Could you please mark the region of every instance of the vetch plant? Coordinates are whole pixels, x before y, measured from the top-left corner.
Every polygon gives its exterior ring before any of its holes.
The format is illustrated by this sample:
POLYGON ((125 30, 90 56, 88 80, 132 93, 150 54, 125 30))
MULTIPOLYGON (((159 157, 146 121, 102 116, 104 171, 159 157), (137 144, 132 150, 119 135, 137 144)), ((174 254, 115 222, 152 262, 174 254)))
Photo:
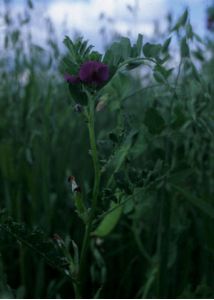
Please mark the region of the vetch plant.
MULTIPOLYGON (((97 113, 103 105, 111 105, 111 96, 112 86, 116 85, 128 70, 132 70, 142 65, 150 68, 156 82, 161 85, 167 94, 177 98, 177 90, 180 73, 182 66, 189 69, 190 74, 200 83, 200 78, 191 58, 188 39, 194 39, 194 33, 191 26, 188 22, 188 14, 186 10, 171 30, 177 32, 184 31, 180 44, 180 51, 181 61, 174 82, 170 78, 174 70, 169 63, 170 59, 169 48, 172 37, 167 38, 163 45, 147 43, 143 46, 143 36, 139 35, 136 43, 132 46, 129 39, 123 37, 109 48, 103 56, 99 53, 92 51, 93 46, 88 46, 87 42, 80 39, 73 43, 67 36, 64 41, 68 51, 62 61, 62 69, 69 88, 70 94, 77 110, 81 113, 84 121, 87 125, 90 144, 90 152, 93 163, 93 185, 92 192, 86 195, 87 199, 83 197, 83 193, 77 188, 73 189, 75 206, 79 217, 83 220, 85 231, 80 249, 77 278, 74 284, 77 297, 83 296, 84 284, 87 270, 90 241, 94 237, 105 237, 113 230, 122 214, 122 207, 128 199, 125 195, 131 196, 134 192, 134 188, 127 179, 126 171, 121 171, 129 153, 134 145, 139 133, 137 129, 129 130, 125 136, 124 143, 120 147, 119 138, 113 133, 109 136, 115 144, 115 150, 114 155, 109 157, 104 163, 100 161, 100 154, 98 150, 97 139, 95 132, 95 125, 97 113), (102 199, 107 192, 111 194, 107 214, 99 215, 102 208, 102 199)), ((154 107, 147 110, 144 122, 151 134, 161 135, 167 126, 164 119, 154 107)), ((161 254, 166 245, 163 239, 162 233, 160 233, 158 243, 158 256, 160 260, 158 283, 158 294, 160 298, 166 292, 162 289, 165 285, 164 278, 166 267, 163 262, 167 258, 161 254)), ((160 227, 167 229, 170 212, 170 203, 168 209, 164 208, 164 220, 161 219, 160 227)), ((170 187, 165 176, 160 181, 162 199, 170 187)), ((165 162, 165 168, 170 162, 169 155, 166 151, 165 162)), ((143 255, 147 260, 151 261, 149 254, 143 249, 143 255)), ((156 165, 157 170, 164 167, 158 161, 156 165)), ((166 133, 166 147, 170 147, 166 133)), ((170 106, 171 111, 174 106, 172 102, 170 106)))
MULTIPOLYGON (((101 54, 91 51, 93 46, 88 46, 86 41, 79 39, 75 43, 71 41, 69 37, 65 38, 64 42, 67 47, 68 51, 62 61, 62 69, 64 73, 64 78, 68 84, 69 90, 73 101, 76 103, 75 110, 81 113, 88 128, 88 132, 90 144, 90 153, 92 158, 94 171, 94 180, 92 192, 89 201, 83 198, 83 194, 76 183, 74 177, 69 177, 72 188, 76 210, 79 216, 83 221, 85 229, 84 237, 80 246, 80 255, 78 263, 78 270, 75 281, 73 281, 76 297, 81 297, 84 289, 85 274, 87 274, 86 265, 87 257, 89 250, 91 236, 98 236, 103 237, 110 233, 116 225, 121 215, 122 211, 121 203, 122 195, 118 194, 117 202, 111 201, 109 208, 109 213, 102 219, 97 229, 94 225, 99 209, 102 191, 106 189, 114 189, 113 180, 115 175, 120 169, 125 159, 137 136, 137 131, 132 131, 127 137, 127 149, 117 152, 119 156, 110 163, 109 162, 101 168, 95 133, 96 107, 99 106, 99 99, 103 99, 107 93, 109 85, 122 74, 128 70, 131 70, 143 64, 154 63, 154 75, 157 80, 163 83, 167 82, 167 78, 171 71, 164 68, 163 63, 167 60, 168 56, 163 52, 161 58, 162 45, 145 44, 144 51, 145 56, 142 56, 142 37, 140 34, 136 43, 133 47, 128 38, 122 38, 109 49, 103 57, 101 54), (101 189, 100 183, 102 177, 110 165, 112 169, 105 186, 101 189)), ((106 99, 108 102, 108 95, 106 99)))
MULTIPOLYGON (((186 298, 194 298, 213 295, 213 271, 210 267, 212 260, 213 242, 212 233, 214 213, 213 206, 213 148, 213 97, 211 60, 206 62, 206 46, 191 27, 187 9, 166 35, 166 39, 161 43, 143 42, 142 34, 138 36, 136 43, 132 44, 128 38, 122 37, 110 46, 103 55, 97 52, 83 39, 72 40, 67 36, 64 41, 68 51, 61 57, 60 72, 56 73, 56 69, 50 70, 50 63, 59 61, 59 55, 53 56, 52 51, 58 49, 51 43, 50 53, 30 44, 30 49, 36 49, 36 57, 31 50, 26 57, 22 50, 14 54, 14 70, 2 75, 1 93, 3 100, 0 104, 5 117, 0 123, 0 130, 3 137, 0 142, 0 182, 2 201, 0 211, 0 278, 0 296, 8 294, 12 298, 62 298, 67 297, 86 298, 186 298), (27 66, 30 70, 30 75, 24 86, 11 85, 27 66), (55 273, 45 262, 59 271, 55 273)), ((14 30, 14 35, 8 37, 11 45, 22 49, 14 30)))
POLYGON ((93 228, 93 221, 95 220, 97 211, 98 199, 100 192, 101 169, 98 154, 95 133, 95 111, 97 104, 97 99, 102 96, 102 89, 109 81, 116 71, 116 67, 113 71, 111 65, 100 60, 102 55, 96 52, 91 52, 92 46, 87 46, 87 42, 80 40, 74 43, 67 37, 64 41, 68 49, 68 53, 66 57, 64 57, 63 62, 66 73, 64 77, 68 83, 72 98, 77 103, 78 109, 82 114, 87 124, 94 170, 94 185, 90 203, 90 207, 86 207, 86 202, 82 197, 81 191, 78 190, 76 183, 73 178, 71 179, 72 189, 74 194, 75 204, 78 215, 82 218, 85 227, 85 231, 81 247, 78 274, 77 279, 74 283, 74 287, 76 292, 76 297, 80 297, 82 293, 84 281, 86 260, 89 248, 91 235, 95 228, 93 228), (84 105, 81 109, 79 105, 84 105))

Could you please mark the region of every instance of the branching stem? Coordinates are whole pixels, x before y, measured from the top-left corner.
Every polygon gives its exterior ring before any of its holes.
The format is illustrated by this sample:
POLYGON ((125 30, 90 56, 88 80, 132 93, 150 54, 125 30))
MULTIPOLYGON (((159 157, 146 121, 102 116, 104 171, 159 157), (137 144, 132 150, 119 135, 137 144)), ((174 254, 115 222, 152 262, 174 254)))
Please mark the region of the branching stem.
POLYGON ((89 246, 90 240, 90 236, 92 228, 92 224, 96 210, 97 206, 97 201, 99 192, 100 182, 100 169, 98 156, 96 143, 94 123, 95 123, 94 116, 95 105, 94 100, 92 96, 89 96, 89 102, 88 107, 85 112, 85 115, 87 120, 89 136, 91 152, 92 160, 93 160, 94 174, 94 182, 92 198, 91 205, 91 209, 89 213, 89 218, 87 223, 85 227, 85 231, 82 246, 80 258, 80 264, 79 275, 81 287, 82 290, 82 288, 84 277, 84 273, 86 258, 89 246))

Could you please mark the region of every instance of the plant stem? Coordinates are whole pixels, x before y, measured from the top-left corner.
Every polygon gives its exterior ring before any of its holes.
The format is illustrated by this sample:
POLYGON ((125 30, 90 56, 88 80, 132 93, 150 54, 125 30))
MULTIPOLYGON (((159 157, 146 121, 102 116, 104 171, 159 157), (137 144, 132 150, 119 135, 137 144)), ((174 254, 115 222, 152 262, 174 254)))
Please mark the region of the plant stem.
POLYGON ((73 286, 75 295, 75 299, 81 299, 82 297, 81 296, 80 287, 78 283, 74 282, 73 281, 73 286))
POLYGON ((92 212, 94 213, 96 209, 98 193, 99 193, 100 177, 100 169, 97 151, 95 134, 94 123, 94 104, 91 98, 91 103, 89 103, 88 126, 90 142, 91 149, 91 153, 94 167, 94 185, 93 189, 92 206, 92 212))
MULTIPOLYGON (((167 176, 164 180, 164 184, 160 192, 160 215, 158 235, 158 269, 157 280, 158 278, 157 285, 157 298, 168 298, 168 286, 169 288, 168 279, 168 275, 167 273, 169 249, 170 231, 171 206, 171 200, 170 195, 167 189, 167 176)), ((170 145, 167 137, 165 140, 165 163, 170 166, 171 161, 170 158, 170 145)))
POLYGON ((94 103, 93 99, 89 96, 89 108, 86 112, 86 116, 88 124, 89 137, 90 141, 91 153, 93 162, 94 170, 94 182, 92 198, 92 203, 88 221, 85 227, 85 231, 83 241, 80 258, 80 266, 79 273, 81 289, 82 290, 83 281, 84 277, 85 262, 87 253, 88 251, 90 239, 90 233, 92 228, 92 224, 96 210, 97 206, 97 200, 99 192, 100 180, 100 169, 97 150, 96 143, 95 133, 94 122, 94 103))
POLYGON ((161 202, 160 213, 159 230, 158 235, 158 270, 157 277, 158 281, 157 288, 157 298, 167 298, 168 296, 168 276, 167 272, 168 258, 169 245, 170 225, 170 215, 171 211, 170 206, 171 205, 170 201, 169 196, 166 191, 165 186, 161 192, 160 198, 161 202))

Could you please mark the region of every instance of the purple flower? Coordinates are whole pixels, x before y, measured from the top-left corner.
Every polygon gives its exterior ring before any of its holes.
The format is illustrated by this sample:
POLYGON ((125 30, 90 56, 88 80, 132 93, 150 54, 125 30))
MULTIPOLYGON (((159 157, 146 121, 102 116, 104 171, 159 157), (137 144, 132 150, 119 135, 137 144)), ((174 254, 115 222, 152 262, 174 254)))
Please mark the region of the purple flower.
POLYGON ((100 62, 94 61, 89 61, 82 64, 79 71, 79 76, 80 80, 84 83, 100 85, 101 84, 108 80, 109 76, 109 70, 108 66, 100 62))
POLYGON ((80 82, 88 84, 102 85, 101 84, 108 80, 109 76, 109 70, 108 66, 100 62, 96 61, 89 61, 84 63, 83 63, 80 68, 78 75, 74 75, 66 74, 65 73, 64 78, 68 83, 73 84, 75 84, 80 82))
POLYGON ((72 84, 79 83, 80 82, 80 78, 78 76, 67 74, 66 75, 65 73, 64 78, 67 82, 72 84))

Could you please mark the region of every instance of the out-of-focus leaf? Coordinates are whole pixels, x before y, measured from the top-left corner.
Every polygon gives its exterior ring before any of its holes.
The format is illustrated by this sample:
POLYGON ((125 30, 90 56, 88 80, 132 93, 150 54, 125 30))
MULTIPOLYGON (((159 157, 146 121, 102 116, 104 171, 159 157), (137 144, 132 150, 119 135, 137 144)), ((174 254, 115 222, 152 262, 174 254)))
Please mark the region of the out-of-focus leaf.
POLYGON ((120 45, 121 44, 114 42, 112 45, 106 52, 102 61, 110 66, 116 66, 121 62, 122 58, 120 50, 121 50, 120 45))
POLYGON ((161 115, 158 112, 155 108, 151 108, 149 109, 148 109, 145 115, 144 123, 148 128, 151 134, 160 134, 163 130, 165 126, 165 122, 161 115))
POLYGON ((161 83, 165 83, 165 78, 164 77, 160 72, 154 71, 153 74, 154 77, 157 82, 161 83))
POLYGON ((7 283, 7 278, 4 271, 2 259, 1 254, 0 255, 0 299, 14 299, 14 296, 12 290, 7 283))
POLYGON ((192 75, 196 81, 198 81, 200 84, 201 80, 200 76, 194 64, 192 63, 191 67, 192 65, 192 75))
MULTIPOLYGON (((109 49, 106 52, 103 59, 103 62, 109 65, 111 72, 114 72, 117 68, 119 64, 131 58, 136 58, 140 56, 142 48, 142 42, 143 38, 142 35, 138 35, 138 38, 136 44, 132 46, 131 45, 129 38, 122 37, 118 42, 113 43, 109 49)), ((133 68, 133 64, 132 66, 128 66, 133 68)))
POLYGON ((121 49, 121 54, 123 59, 125 60, 130 57, 131 57, 131 44, 129 38, 122 37, 120 41, 121 49))
POLYGON ((80 104, 84 106, 85 105, 87 105, 88 99, 86 94, 82 91, 81 90, 80 85, 82 84, 69 84, 69 91, 74 101, 78 104, 80 104))
POLYGON ((181 57, 189 57, 190 55, 189 47, 187 43, 186 38, 182 38, 180 46, 180 49, 181 57))
POLYGON ((2 173, 4 178, 10 179, 14 179, 15 173, 14 154, 13 146, 11 142, 7 141, 2 141, 0 144, 0 170, 2 173))
POLYGON ((175 106, 174 110, 174 114, 175 116, 172 122, 172 125, 173 129, 177 129, 184 125, 184 124, 187 120, 187 119, 183 111, 182 107, 181 107, 177 105, 178 106, 175 106))
POLYGON ((64 256, 59 249, 54 243, 54 241, 46 237, 42 231, 38 229, 35 229, 31 231, 23 224, 15 222, 9 219, 3 222, 0 226, 0 230, 2 230, 24 244, 26 246, 31 249, 45 259, 45 261, 53 267, 62 271, 65 269, 68 264, 64 256))
POLYGON ((156 44, 146 43, 143 48, 143 52, 146 57, 157 58, 162 48, 163 47, 159 44, 156 44))
POLYGON ((194 206, 196 207, 202 212, 211 218, 214 219, 214 206, 213 206, 209 203, 202 199, 198 198, 188 191, 182 187, 179 186, 174 184, 171 184, 172 188, 178 192, 187 200, 194 206))
MULTIPOLYGON (((95 51, 91 52, 91 51, 94 46, 92 45, 88 45, 88 41, 83 39, 84 38, 80 37, 75 41, 73 42, 67 35, 63 41, 68 50, 68 55, 67 53, 66 58, 70 65, 71 64, 76 64, 78 65, 82 63, 87 60, 101 60, 101 54, 95 51)), ((64 60, 65 62, 65 57, 64 60)))
POLYGON ((193 35, 194 37, 199 43, 204 44, 203 40, 202 39, 197 33, 193 32, 193 35))
POLYGON ((141 55, 143 42, 143 38, 142 34, 139 34, 137 40, 136 44, 132 47, 132 57, 136 57, 141 55))
POLYGON ((204 57, 203 53, 201 49, 196 49, 198 50, 192 51, 193 56, 199 60, 200 61, 204 61, 204 57))
POLYGON ((110 110, 114 110, 118 109, 121 105, 121 99, 123 99, 132 91, 133 87, 133 79, 128 74, 122 73, 118 73, 118 74, 114 76, 110 82, 104 87, 103 91, 103 95, 108 95, 105 100, 105 104, 108 105, 109 103, 110 110))
POLYGON ((154 69, 154 73, 159 73, 163 78, 161 79, 164 79, 163 82, 166 82, 166 80, 170 75, 174 69, 173 68, 167 69, 162 65, 156 65, 154 69))
POLYGON ((17 43, 21 33, 19 30, 14 30, 11 35, 11 37, 13 45, 15 45, 17 43))
POLYGON ((168 51, 170 43, 171 43, 171 39, 173 38, 169 37, 164 43, 162 47, 162 51, 163 53, 168 51))
POLYGON ((192 26, 189 22, 186 26, 186 35, 188 39, 193 39, 193 31, 192 26))
POLYGON ((118 143, 118 139, 117 135, 113 132, 111 132, 110 134, 109 132, 109 137, 112 142, 114 143, 118 143))
POLYGON ((31 9, 35 8, 33 7, 33 3, 32 0, 28 0, 27 3, 28 7, 31 9))
POLYGON ((88 55, 89 58, 87 59, 95 61, 100 61, 102 57, 102 56, 99 52, 95 51, 93 51, 89 54, 91 55, 88 55))
POLYGON ((178 20, 175 25, 172 29, 172 31, 177 31, 180 27, 185 26, 188 16, 188 11, 187 8, 178 20))
POLYGON ((107 185, 108 187, 111 183, 113 179, 115 173, 118 172, 124 161, 130 149, 134 144, 136 140, 138 133, 138 131, 136 130, 132 130, 127 136, 124 141, 118 148, 112 158, 105 167, 105 171, 106 169, 110 176, 107 185))

